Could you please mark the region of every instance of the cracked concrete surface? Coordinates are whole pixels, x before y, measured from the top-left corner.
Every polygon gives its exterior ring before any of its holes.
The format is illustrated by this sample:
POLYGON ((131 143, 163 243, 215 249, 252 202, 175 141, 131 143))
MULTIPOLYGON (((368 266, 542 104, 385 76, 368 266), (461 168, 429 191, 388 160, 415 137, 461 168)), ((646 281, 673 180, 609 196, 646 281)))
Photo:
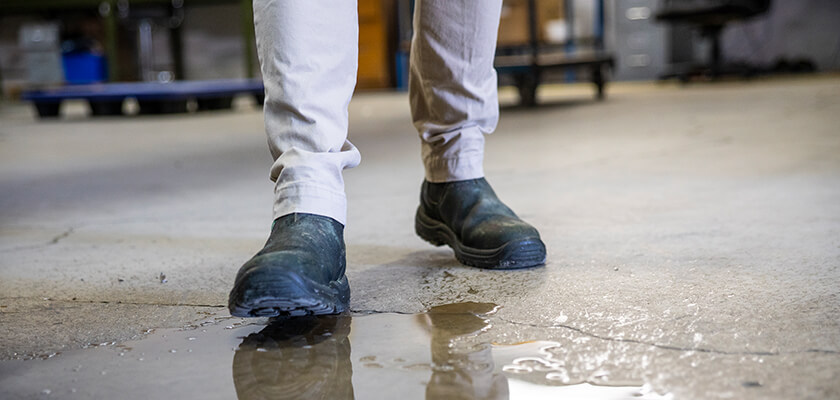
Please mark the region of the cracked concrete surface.
MULTIPOLYGON (((482 271, 460 266, 446 248, 433 248, 414 236, 412 225, 422 171, 404 94, 363 94, 351 104, 351 139, 363 153, 362 165, 346 173, 350 215, 346 235, 354 319, 383 312, 412 315, 442 304, 486 301, 500 306, 482 340, 495 344, 554 343, 555 357, 565 360, 571 382, 647 384, 681 398, 840 398, 840 99, 840 78, 830 76, 815 79, 763 81, 682 87, 640 84, 615 85, 606 103, 589 102, 589 88, 559 86, 543 91, 544 105, 535 109, 505 107, 497 133, 487 139, 486 175, 502 199, 541 231, 549 251, 547 266, 522 272, 482 271)), ((36 122, 26 106, 13 104, 0 107, 0 322, 0 358, 61 357, 84 345, 140 338, 148 328, 176 328, 225 313, 227 291, 238 266, 262 245, 270 225, 271 186, 260 111, 242 106, 237 111, 184 116, 87 119, 77 106, 63 120, 36 122)), ((364 347, 365 336, 355 330, 353 347, 364 347)))

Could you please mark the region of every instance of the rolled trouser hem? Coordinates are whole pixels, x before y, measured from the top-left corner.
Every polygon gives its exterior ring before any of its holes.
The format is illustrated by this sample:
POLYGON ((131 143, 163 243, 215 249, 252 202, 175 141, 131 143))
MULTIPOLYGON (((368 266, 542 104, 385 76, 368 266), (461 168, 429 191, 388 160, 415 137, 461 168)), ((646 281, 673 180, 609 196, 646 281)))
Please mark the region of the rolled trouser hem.
POLYGON ((289 186, 275 190, 275 201, 273 209, 273 219, 275 220, 283 216, 294 213, 303 213, 319 215, 331 218, 346 226, 347 208, 346 194, 318 187, 308 186, 289 186))
POLYGON ((473 157, 445 158, 430 158, 425 161, 425 179, 430 182, 437 183, 449 182, 476 179, 484 177, 483 164, 483 156, 477 156, 473 157))

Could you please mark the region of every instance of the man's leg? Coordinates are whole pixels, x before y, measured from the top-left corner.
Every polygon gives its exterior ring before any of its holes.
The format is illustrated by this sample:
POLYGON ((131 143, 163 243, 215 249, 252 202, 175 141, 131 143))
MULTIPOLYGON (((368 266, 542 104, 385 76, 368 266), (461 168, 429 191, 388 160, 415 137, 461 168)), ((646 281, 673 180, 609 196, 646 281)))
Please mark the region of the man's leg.
POLYGON ((498 121, 497 79, 493 63, 502 0, 417 0, 414 21, 415 33, 412 42, 409 90, 414 125, 420 134, 425 175, 416 222, 417 233, 424 239, 436 245, 446 244, 453 248, 458 259, 465 264, 486 268, 521 268, 542 264, 545 260, 545 248, 536 229, 521 220, 499 200, 483 177, 484 135, 492 133, 498 121))
POLYGON ((274 225, 268 241, 263 249, 240 269, 229 299, 231 314, 239 316, 267 316, 283 314, 318 314, 344 311, 349 304, 349 287, 344 273, 345 267, 343 225, 346 220, 346 203, 342 170, 357 165, 360 160, 359 151, 346 139, 348 124, 347 108, 355 86, 358 51, 358 23, 356 1, 305 0, 254 0, 254 9, 257 46, 265 88, 265 123, 270 151, 275 160, 271 169, 271 179, 275 181, 274 225))

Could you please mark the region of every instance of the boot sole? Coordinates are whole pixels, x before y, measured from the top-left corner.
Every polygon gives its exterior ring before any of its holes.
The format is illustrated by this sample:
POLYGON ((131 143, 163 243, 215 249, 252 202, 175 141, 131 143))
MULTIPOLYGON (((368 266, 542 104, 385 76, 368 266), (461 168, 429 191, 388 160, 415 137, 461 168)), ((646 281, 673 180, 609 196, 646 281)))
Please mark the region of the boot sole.
POLYGON ((349 306, 350 289, 346 275, 337 281, 332 281, 326 286, 289 271, 260 269, 244 275, 234 286, 230 294, 228 305, 231 315, 238 317, 265 317, 337 314, 346 311, 349 306))
POLYGON ((544 243, 537 237, 533 237, 509 242, 495 249, 479 249, 463 245, 452 230, 442 222, 427 216, 419 206, 415 220, 415 231, 420 238, 436 246, 448 245, 453 250, 458 261, 466 265, 486 269, 516 269, 532 267, 544 264, 546 259, 546 252, 544 243))

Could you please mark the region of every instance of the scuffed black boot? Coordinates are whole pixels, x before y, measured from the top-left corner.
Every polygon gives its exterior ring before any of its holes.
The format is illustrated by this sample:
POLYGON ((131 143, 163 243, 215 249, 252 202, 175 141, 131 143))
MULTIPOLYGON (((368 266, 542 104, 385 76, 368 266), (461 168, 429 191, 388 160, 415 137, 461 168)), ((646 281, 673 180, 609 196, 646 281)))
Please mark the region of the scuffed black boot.
POLYGON ((229 309, 232 315, 240 317, 253 317, 286 315, 297 316, 341 313, 349 307, 350 290, 345 271, 346 266, 342 224, 330 218, 318 215, 297 213, 284 216, 275 220, 270 237, 263 249, 241 267, 229 296, 229 309))
POLYGON ((531 267, 544 264, 546 257, 545 247, 536 229, 517 217, 515 213, 502 203, 484 178, 479 179, 442 183, 423 182, 421 193, 421 203, 417 211, 415 222, 416 233, 423 239, 437 246, 445 244, 452 248, 457 259, 464 264, 481 268, 496 269, 510 269, 531 267))

